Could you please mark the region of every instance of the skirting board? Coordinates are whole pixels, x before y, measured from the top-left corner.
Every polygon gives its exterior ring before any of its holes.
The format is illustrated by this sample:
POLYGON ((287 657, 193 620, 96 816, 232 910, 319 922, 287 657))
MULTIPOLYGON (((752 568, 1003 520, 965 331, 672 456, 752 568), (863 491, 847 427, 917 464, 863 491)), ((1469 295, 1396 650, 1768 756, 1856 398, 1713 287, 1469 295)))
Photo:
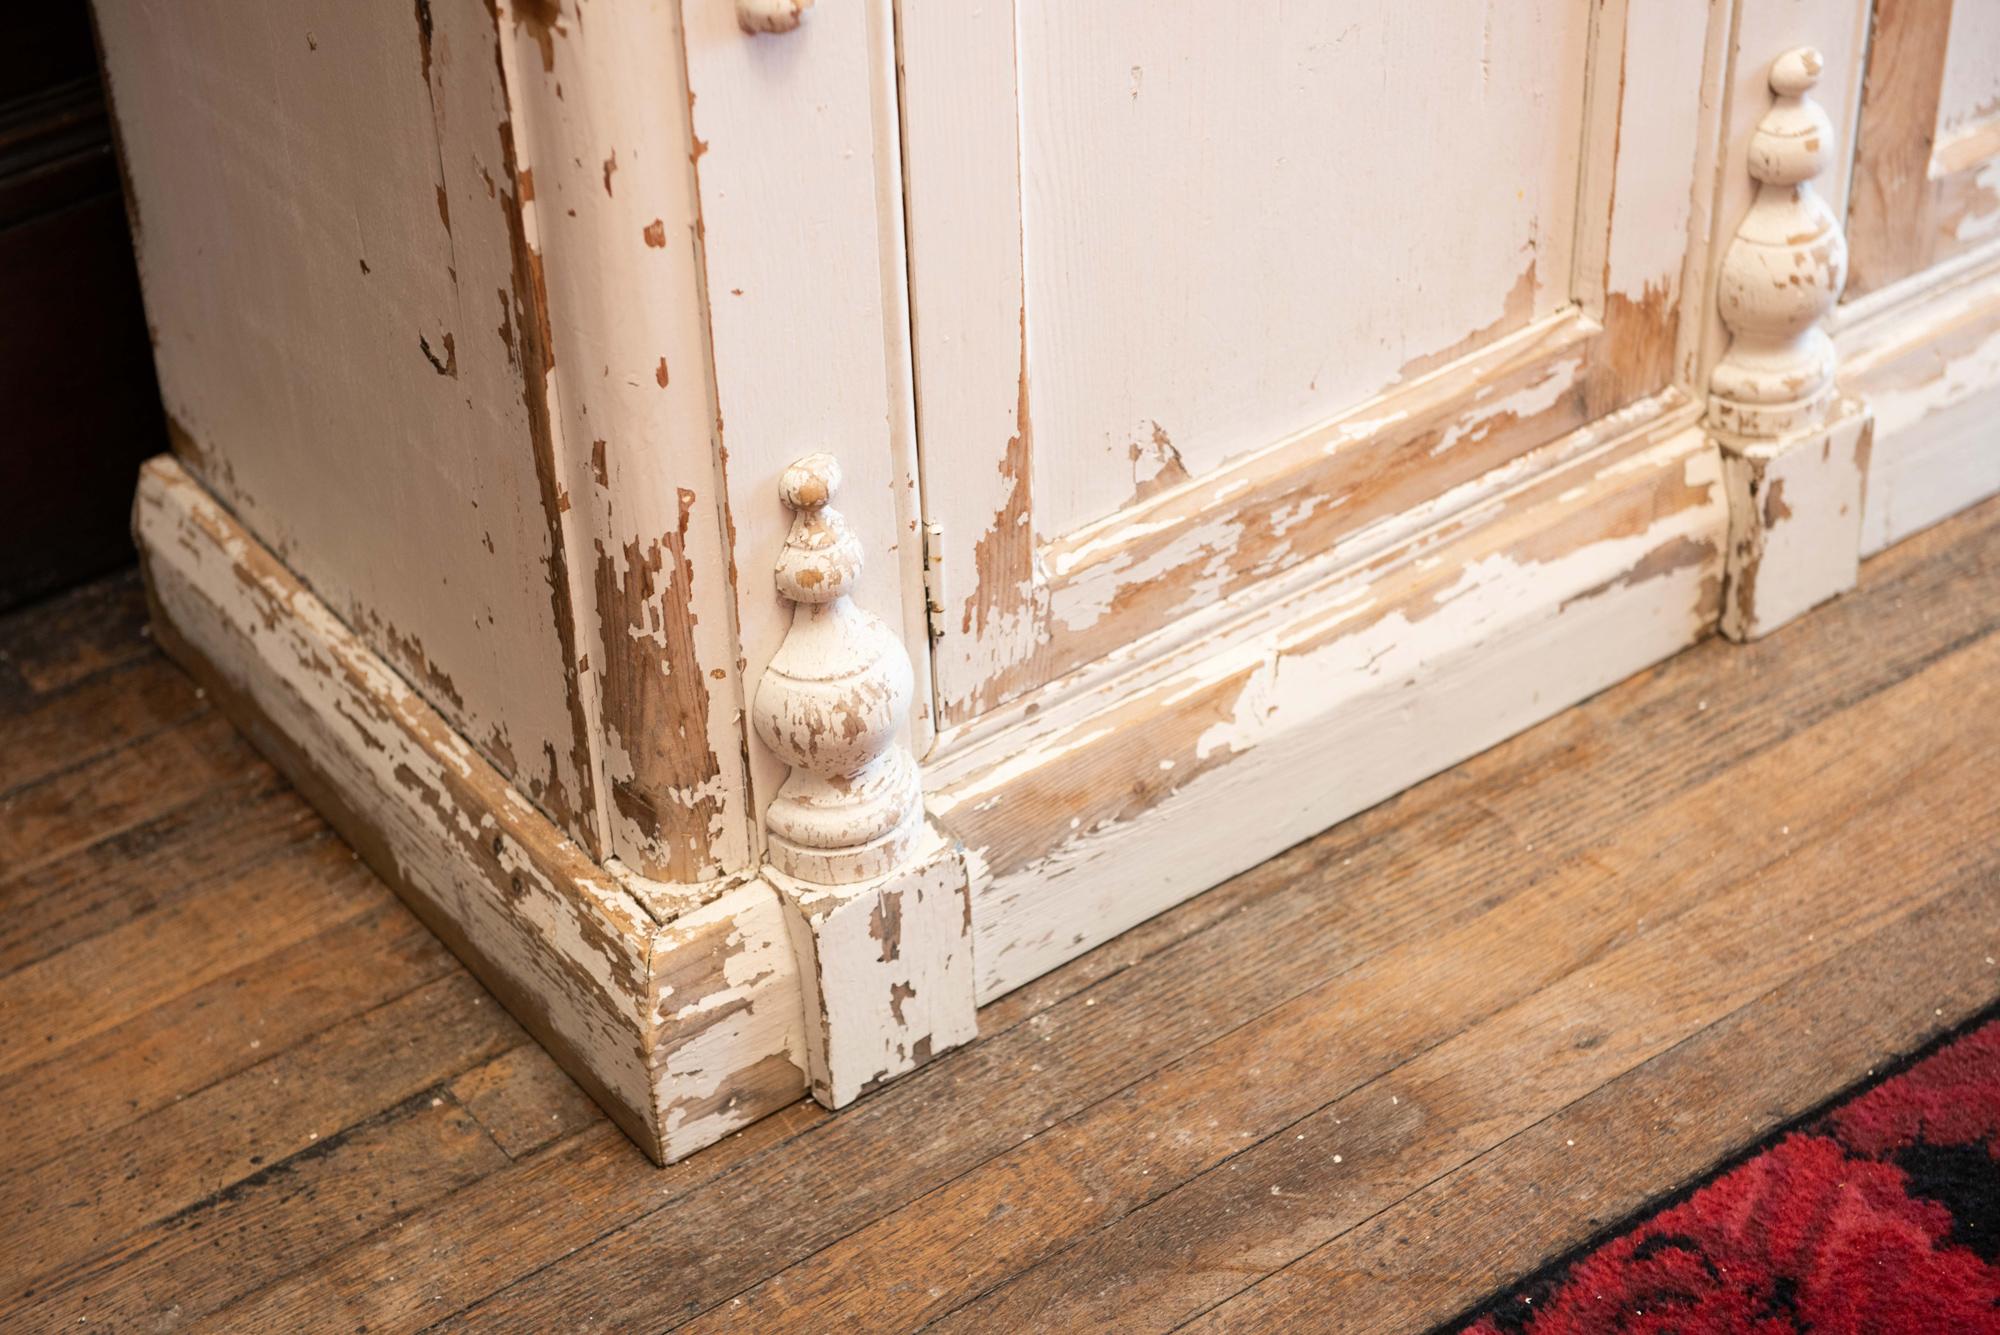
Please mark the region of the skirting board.
MULTIPOLYGON (((935 825, 965 842, 974 877, 971 910, 972 991, 984 1002, 1181 900, 1677 651, 1716 626, 1729 522, 1719 456, 1684 398, 1671 395, 1556 451, 1549 470, 1275 602, 1133 685, 1111 686, 947 759, 926 798, 935 825)), ((670 1162, 803 1095, 813 1062, 792 906, 767 878, 737 880, 670 917, 614 864, 601 865, 566 838, 171 458, 144 468, 134 518, 160 641, 653 1159, 670 1162)), ((970 1016, 936 1027, 951 1042, 970 1016)))
POLYGON ((159 644, 205 686, 225 711, 559 1062, 655 1161, 670 1162, 804 1095, 808 1057, 797 960, 778 891, 759 878, 715 886, 715 896, 664 923, 655 921, 615 868, 598 865, 522 796, 172 459, 160 456, 142 469, 133 519, 159 644))
POLYGON ((1030 737, 1018 729, 930 767, 932 818, 963 841, 973 865, 973 956, 982 1004, 1171 906, 1680 650, 1716 627, 1724 576, 1729 513, 1718 452, 1683 399, 1641 426, 1263 611, 1224 648, 1195 646, 1141 688, 1106 688, 1094 709, 1068 711, 1030 737))
POLYGON ((2000 490, 2000 261, 1990 256, 1969 272, 1928 273, 1866 299, 1865 309, 1847 315, 1837 336, 1843 392, 1867 404, 1876 421, 1860 547, 1864 555, 1874 553, 2000 490))

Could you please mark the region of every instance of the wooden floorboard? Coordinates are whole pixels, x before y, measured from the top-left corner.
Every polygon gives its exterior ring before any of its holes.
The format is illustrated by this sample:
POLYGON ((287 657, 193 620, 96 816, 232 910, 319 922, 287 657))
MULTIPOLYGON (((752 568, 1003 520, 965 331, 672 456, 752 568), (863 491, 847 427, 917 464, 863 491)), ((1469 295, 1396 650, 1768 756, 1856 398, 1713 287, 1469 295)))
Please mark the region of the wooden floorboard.
POLYGON ((0 1202, 0 1327, 340 1329, 795 1328, 1419 1328, 1452 1314, 2000 996, 2000 503, 1989 503, 1869 562, 1860 590, 1751 648, 1709 642, 1246 873, 985 1008, 980 1040, 833 1117, 804 1102, 674 1167, 653 1169, 147 643, 137 584, 125 576, 0 622, 0 1202))

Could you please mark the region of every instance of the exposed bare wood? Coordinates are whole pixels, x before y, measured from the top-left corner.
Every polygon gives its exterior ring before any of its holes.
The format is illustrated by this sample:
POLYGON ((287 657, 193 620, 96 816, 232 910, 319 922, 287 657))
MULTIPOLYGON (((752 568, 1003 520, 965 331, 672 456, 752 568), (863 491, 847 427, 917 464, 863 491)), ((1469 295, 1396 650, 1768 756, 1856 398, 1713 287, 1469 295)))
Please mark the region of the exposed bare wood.
POLYGON ((1876 0, 1854 170, 1854 194, 1848 231, 1855 253, 1850 297, 1873 293, 2000 237, 2000 103, 1984 99, 1977 90, 2000 76, 1991 6, 1976 0, 1876 0))
POLYGON ((155 633, 449 945, 650 1154, 676 1158, 795 1098, 805 1083, 797 973, 774 891, 751 881, 660 926, 620 883, 545 819, 174 463, 160 458, 144 472, 135 523, 155 604, 155 633))
POLYGON ((523 794, 593 853, 600 834, 591 725, 571 684, 579 671, 568 563, 546 396, 549 349, 539 268, 523 237, 523 201, 501 57, 507 39, 483 0, 429 0, 418 6, 235 5, 225 0, 144 0, 100 7, 98 29, 136 218, 135 244, 175 452, 244 525, 523 794))
POLYGON ((837 1108, 976 1036, 969 881, 963 850, 928 827, 901 866, 867 880, 835 886, 798 881, 775 871, 765 873, 786 904, 793 943, 799 957, 811 1090, 820 1103, 837 1108))
MULTIPOLYGON (((101 15, 179 465, 149 466, 139 511, 163 643, 202 677, 204 697, 113 634, 48 658, 0 659, 0 887, 20 896, 0 941, 14 1003, 95 1008, 70 1037, 91 1054, 138 1017, 361 921, 337 891, 297 895, 256 943, 213 950, 174 996, 138 932, 151 912, 181 953, 316 855, 273 866, 146 853, 147 839, 279 831, 302 817, 272 785, 242 787, 240 816, 197 811, 158 771, 225 772, 245 758, 222 719, 236 718, 651 1154, 671 1161, 799 1098, 845 1104, 972 1035, 974 1007, 1703 637, 1756 637, 1855 583, 1859 554, 1997 488, 2000 76, 1984 9, 1835 0, 1543 0, 1158 10, 1137 0, 877 0, 808 9, 808 0, 431 0, 397 11, 273 0, 242 22, 219 0, 132 0, 101 15), (1839 309, 1848 200, 1916 258, 1896 280, 1839 309), (133 904, 117 893, 119 852, 186 884, 133 904), (92 724, 51 744, 51 690, 92 724), (1847 178, 1856 124, 1887 146, 1847 178)), ((505 1157, 527 1162, 550 1143, 515 1111, 534 1083, 510 1064, 452 1094, 505 1157)), ((460 1133, 444 1114, 384 1124, 385 1153, 460 1133)), ((748 1263, 727 1250, 689 1280, 708 1301, 748 1263)), ((0 1065, 26 1077, 47 1054, 17 1025, 0 1065)), ((1076 981, 1028 989, 995 1014, 1027 1017, 1076 981)), ((1011 1137, 1066 1096, 1012 1102, 1011 1137)), ((1260 986, 1318 988, 1317 958, 1260 986)), ((535 1282, 519 1311, 570 1316, 535 1282)))
POLYGON ((1832 125, 1824 110, 1808 96, 1825 64, 1818 50, 1801 47, 1776 58, 1770 68, 1771 106, 1755 130, 1746 156, 1757 193, 1722 254, 1716 305, 1730 336, 1723 356, 1710 375, 1707 421, 1719 434, 1752 439, 1777 439, 1818 425, 1832 397, 1835 350, 1822 324, 1846 284, 1847 249, 1837 219, 1811 185, 1837 154, 1832 125))
POLYGON ((499 6, 504 74, 521 188, 522 245, 529 249, 555 354, 544 375, 554 459, 560 468, 567 561, 576 574, 578 687, 598 724, 606 856, 615 856, 637 876, 669 883, 660 896, 700 897, 700 883, 751 869, 756 848, 742 714, 747 693, 737 661, 734 596, 708 353, 689 103, 677 51, 682 40, 679 5, 611 5, 590 13, 530 0, 507 0, 499 6))
POLYGON ((1179 668, 1141 690, 1108 691, 1103 706, 1023 745, 999 738, 982 768, 942 773, 928 803, 936 819, 965 841, 975 870, 974 935, 981 1000, 990 999, 1194 892, 1698 638, 1711 628, 1719 607, 1725 505, 1716 454, 1684 412, 1670 415, 1450 519, 1273 610, 1257 632, 1221 654, 1188 649, 1179 668), (1240 837, 1209 838, 1218 818, 1240 837), (1332 776, 1313 757, 1345 757, 1332 776))
POLYGON ((1277 577, 1346 542, 1381 545, 1380 521, 1426 506, 1427 519, 1509 483, 1506 467, 1530 449, 1669 385, 1678 327, 1708 27, 1679 6, 1524 6, 1472 43, 1468 26, 1368 6, 1342 18, 1314 10, 1289 23, 1232 15, 1153 22, 1021 5, 907 14, 904 34, 918 402, 927 438, 950 455, 954 486, 932 502, 941 522, 937 667, 942 722, 958 729, 1013 700, 1033 711, 1078 688, 1077 673, 1144 640, 1151 655, 1176 651, 1175 625, 1221 598, 1278 599, 1277 577), (1514 140, 1542 146, 1507 176, 1434 162, 1410 216, 1343 213, 1378 152, 1436 115, 1454 118, 1439 142, 1468 155, 1487 129, 1531 118, 1514 140), (1267 156, 1206 153, 1217 110, 1344 128, 1267 156), (1330 73, 1419 37, 1430 69, 1420 105, 1388 107, 1373 78, 1330 73), (1450 248, 1464 270, 1449 302, 1410 300, 1378 255, 1450 248), (1216 215, 1130 214, 1109 202, 1130 171, 1215 201, 1216 215), (1280 232, 1253 249, 1203 232, 1248 209, 1239 231, 1280 232), (1174 42, 1212 53, 1196 66, 1164 56, 1174 42), (1182 132, 1180 108, 1199 104, 1202 135, 1182 132), (1477 232, 1449 240, 1442 232, 1476 219, 1477 232), (1509 69, 1505 89, 1486 75, 1495 60, 1509 69))
POLYGON ((1797 48, 1772 61, 1769 83, 1775 99, 1753 133, 1746 159, 1758 192, 1722 253, 1716 302, 1730 341, 1711 374, 1706 421, 1722 452, 1730 506, 1728 577, 1720 625, 1723 633, 1737 640, 1756 639, 1855 584, 1873 422, 1862 407, 1849 402, 1828 422, 1835 386, 1836 348, 1824 325, 1846 280, 1846 247, 1838 222, 1812 183, 1837 156, 1832 121, 1809 95, 1825 65, 1816 48, 1797 48))
POLYGON ((790 627, 759 680, 753 711, 758 736, 791 771, 766 808, 768 851, 773 867, 791 877, 826 886, 877 879, 898 867, 910 852, 921 823, 917 764, 901 740, 913 689, 909 656, 893 631, 854 601, 864 564, 861 545, 832 501, 840 488, 841 471, 833 455, 815 454, 794 462, 780 478, 781 499, 794 518, 775 567, 775 589, 794 611, 790 627))

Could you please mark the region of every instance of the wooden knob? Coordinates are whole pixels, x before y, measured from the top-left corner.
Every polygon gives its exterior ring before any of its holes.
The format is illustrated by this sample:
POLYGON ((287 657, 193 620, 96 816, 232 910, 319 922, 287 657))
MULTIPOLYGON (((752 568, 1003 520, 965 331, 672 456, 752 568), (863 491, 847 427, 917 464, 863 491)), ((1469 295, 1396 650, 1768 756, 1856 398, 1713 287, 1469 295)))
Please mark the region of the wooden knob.
POLYGON ((739 26, 745 33, 783 33, 797 28, 802 20, 803 12, 813 4, 815 0, 737 0, 736 8, 739 26))

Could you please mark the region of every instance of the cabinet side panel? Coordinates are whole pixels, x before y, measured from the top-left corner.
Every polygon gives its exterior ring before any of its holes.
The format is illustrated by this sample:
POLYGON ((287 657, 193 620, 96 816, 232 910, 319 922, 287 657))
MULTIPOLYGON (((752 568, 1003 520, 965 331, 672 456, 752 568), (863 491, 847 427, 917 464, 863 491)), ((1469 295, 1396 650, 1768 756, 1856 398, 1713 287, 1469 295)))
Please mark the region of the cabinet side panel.
POLYGON ((564 500, 552 472, 540 367, 548 354, 537 268, 524 244, 494 20, 480 0, 438 0, 401 8, 320 0, 133 0, 99 8, 106 73, 123 147, 137 252, 174 449, 251 531, 525 793, 595 850, 594 788, 568 644, 568 587, 558 532, 564 500))

